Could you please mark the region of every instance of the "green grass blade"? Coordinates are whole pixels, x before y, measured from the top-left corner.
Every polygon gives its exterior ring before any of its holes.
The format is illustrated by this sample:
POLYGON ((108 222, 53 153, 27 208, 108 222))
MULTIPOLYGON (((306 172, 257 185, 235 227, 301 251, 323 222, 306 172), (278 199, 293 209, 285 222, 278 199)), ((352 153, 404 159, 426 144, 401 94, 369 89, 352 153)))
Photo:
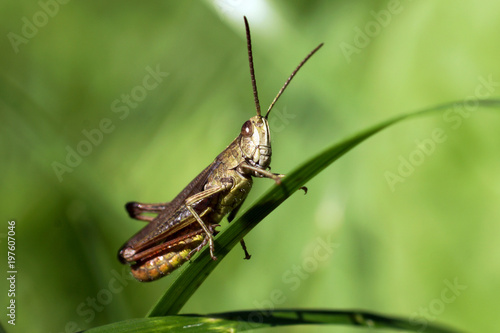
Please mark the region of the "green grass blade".
MULTIPOLYGON (((296 325, 343 325, 369 328, 373 330, 380 329, 390 329, 411 332, 420 332, 424 327, 421 325, 411 324, 408 319, 392 317, 366 312, 354 311, 300 310, 274 310, 270 311, 244 311, 205 315, 187 315, 147 318, 129 320, 99 327, 84 332, 91 333, 100 333, 167 332, 226 332, 244 331, 262 328, 296 325)), ((434 325, 426 325, 425 333, 452 333, 456 331, 434 325)))
MULTIPOLYGON (((365 140, 380 131, 394 124, 406 119, 429 114, 435 114, 441 111, 452 108, 460 103, 455 102, 444 104, 395 117, 355 135, 332 146, 303 164, 284 178, 281 185, 275 185, 238 219, 219 235, 215 241, 215 245, 217 260, 211 260, 207 246, 189 263, 183 266, 183 270, 163 296, 147 315, 151 317, 177 314, 183 306, 206 278, 232 248, 252 229, 263 219, 299 188, 340 157, 365 140)), ((500 100, 478 100, 477 107, 487 107, 500 108, 500 100)))

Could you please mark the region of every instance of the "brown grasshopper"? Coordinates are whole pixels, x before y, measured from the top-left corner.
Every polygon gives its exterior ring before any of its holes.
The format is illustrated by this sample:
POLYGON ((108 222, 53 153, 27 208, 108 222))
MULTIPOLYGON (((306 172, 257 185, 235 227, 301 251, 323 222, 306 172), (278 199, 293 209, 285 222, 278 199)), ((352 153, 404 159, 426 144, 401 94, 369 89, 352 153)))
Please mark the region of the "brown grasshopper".
MULTIPOLYGON (((228 214, 228 222, 232 221, 252 188, 252 177, 270 178, 279 184, 283 175, 270 172, 271 150, 268 116, 274 105, 297 72, 304 64, 323 44, 319 45, 307 55, 292 73, 270 105, 264 117, 261 113, 254 71, 249 24, 244 16, 251 79, 257 115, 244 122, 238 137, 207 167, 178 194, 171 202, 165 203, 149 204, 130 202, 125 206, 131 218, 150 222, 121 247, 117 256, 121 262, 131 264, 132 274, 140 281, 152 281, 167 275, 187 261, 195 253, 208 243, 210 247, 210 255, 215 261, 213 236, 217 233, 215 229, 223 217, 228 214), (154 217, 143 213, 158 214, 154 217)), ((247 259, 251 258, 241 241, 247 259)))

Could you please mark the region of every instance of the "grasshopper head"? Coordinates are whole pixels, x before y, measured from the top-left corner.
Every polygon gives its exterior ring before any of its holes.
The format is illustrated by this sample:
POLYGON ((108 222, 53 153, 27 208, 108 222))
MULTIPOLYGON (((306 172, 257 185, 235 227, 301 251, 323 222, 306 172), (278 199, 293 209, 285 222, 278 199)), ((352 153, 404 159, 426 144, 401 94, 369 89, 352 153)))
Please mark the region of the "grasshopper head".
MULTIPOLYGON (((270 105, 265 116, 262 116, 258 95, 253 63, 253 58, 249 25, 245 16, 244 18, 246 33, 250 72, 251 79, 256 110, 257 115, 251 118, 243 124, 239 138, 240 138, 239 144, 244 158, 247 163, 255 167, 263 169, 268 169, 271 161, 271 151, 269 127, 267 119, 271 110, 292 79, 298 71, 304 64, 323 44, 319 45, 308 54, 297 67, 288 78, 270 105)), ((255 177, 260 173, 254 172, 255 177)))
POLYGON ((272 152, 271 149, 269 127, 267 118, 260 115, 257 115, 245 122, 242 127, 240 135, 240 147, 244 158, 249 164, 266 170, 270 165, 272 152))

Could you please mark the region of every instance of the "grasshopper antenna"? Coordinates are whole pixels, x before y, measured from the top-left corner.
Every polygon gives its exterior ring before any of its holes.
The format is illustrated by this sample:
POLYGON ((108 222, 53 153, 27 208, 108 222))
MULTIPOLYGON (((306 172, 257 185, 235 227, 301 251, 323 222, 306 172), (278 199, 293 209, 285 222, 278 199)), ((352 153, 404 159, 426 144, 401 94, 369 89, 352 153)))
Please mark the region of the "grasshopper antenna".
POLYGON ((256 105, 256 109, 257 115, 261 116, 261 111, 260 104, 258 96, 256 81, 255 76, 253 62, 252 50, 251 41, 250 30, 248 22, 246 16, 244 16, 244 19, 246 31, 247 45, 249 61, 250 71, 251 78, 253 91, 254 99, 256 105))
POLYGON ((288 78, 285 83, 279 91, 277 95, 274 99, 270 105, 264 118, 268 119, 267 118, 270 112, 274 105, 282 94, 292 79, 303 65, 323 46, 323 43, 321 43, 306 56, 296 68, 288 78))

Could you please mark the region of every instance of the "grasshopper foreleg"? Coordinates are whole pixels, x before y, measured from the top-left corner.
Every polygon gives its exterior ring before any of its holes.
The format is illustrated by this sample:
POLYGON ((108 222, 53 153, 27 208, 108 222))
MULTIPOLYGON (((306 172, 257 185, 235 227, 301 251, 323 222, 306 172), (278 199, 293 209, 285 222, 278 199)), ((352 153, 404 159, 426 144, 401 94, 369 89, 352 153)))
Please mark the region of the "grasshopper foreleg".
MULTIPOLYGON (((243 169, 245 169, 250 170, 255 172, 263 177, 272 179, 276 182, 277 186, 281 184, 281 179, 285 177, 285 175, 283 174, 272 173, 266 170, 246 164, 242 164, 239 166, 243 169)), ((303 186, 299 188, 302 189, 307 195, 307 187, 303 186)))
POLYGON ((136 202, 128 202, 125 207, 130 217, 139 220, 150 222, 156 217, 152 216, 142 215, 140 214, 147 213, 153 213, 157 214, 165 210, 169 203, 158 203, 148 204, 136 202))
POLYGON ((230 181, 219 186, 214 187, 203 191, 192 196, 186 199, 185 203, 186 207, 197 221, 207 236, 208 241, 210 248, 210 254, 212 259, 215 260, 217 259, 214 254, 214 249, 215 251, 213 236, 211 232, 207 226, 196 212, 193 207, 201 200, 208 198, 216 194, 226 190, 232 186, 232 179, 230 181))
POLYGON ((282 178, 286 175, 273 173, 258 167, 253 166, 245 163, 241 163, 243 164, 240 164, 240 168, 247 171, 252 171, 261 176, 262 177, 273 179, 278 185, 281 183, 281 178, 282 178))

